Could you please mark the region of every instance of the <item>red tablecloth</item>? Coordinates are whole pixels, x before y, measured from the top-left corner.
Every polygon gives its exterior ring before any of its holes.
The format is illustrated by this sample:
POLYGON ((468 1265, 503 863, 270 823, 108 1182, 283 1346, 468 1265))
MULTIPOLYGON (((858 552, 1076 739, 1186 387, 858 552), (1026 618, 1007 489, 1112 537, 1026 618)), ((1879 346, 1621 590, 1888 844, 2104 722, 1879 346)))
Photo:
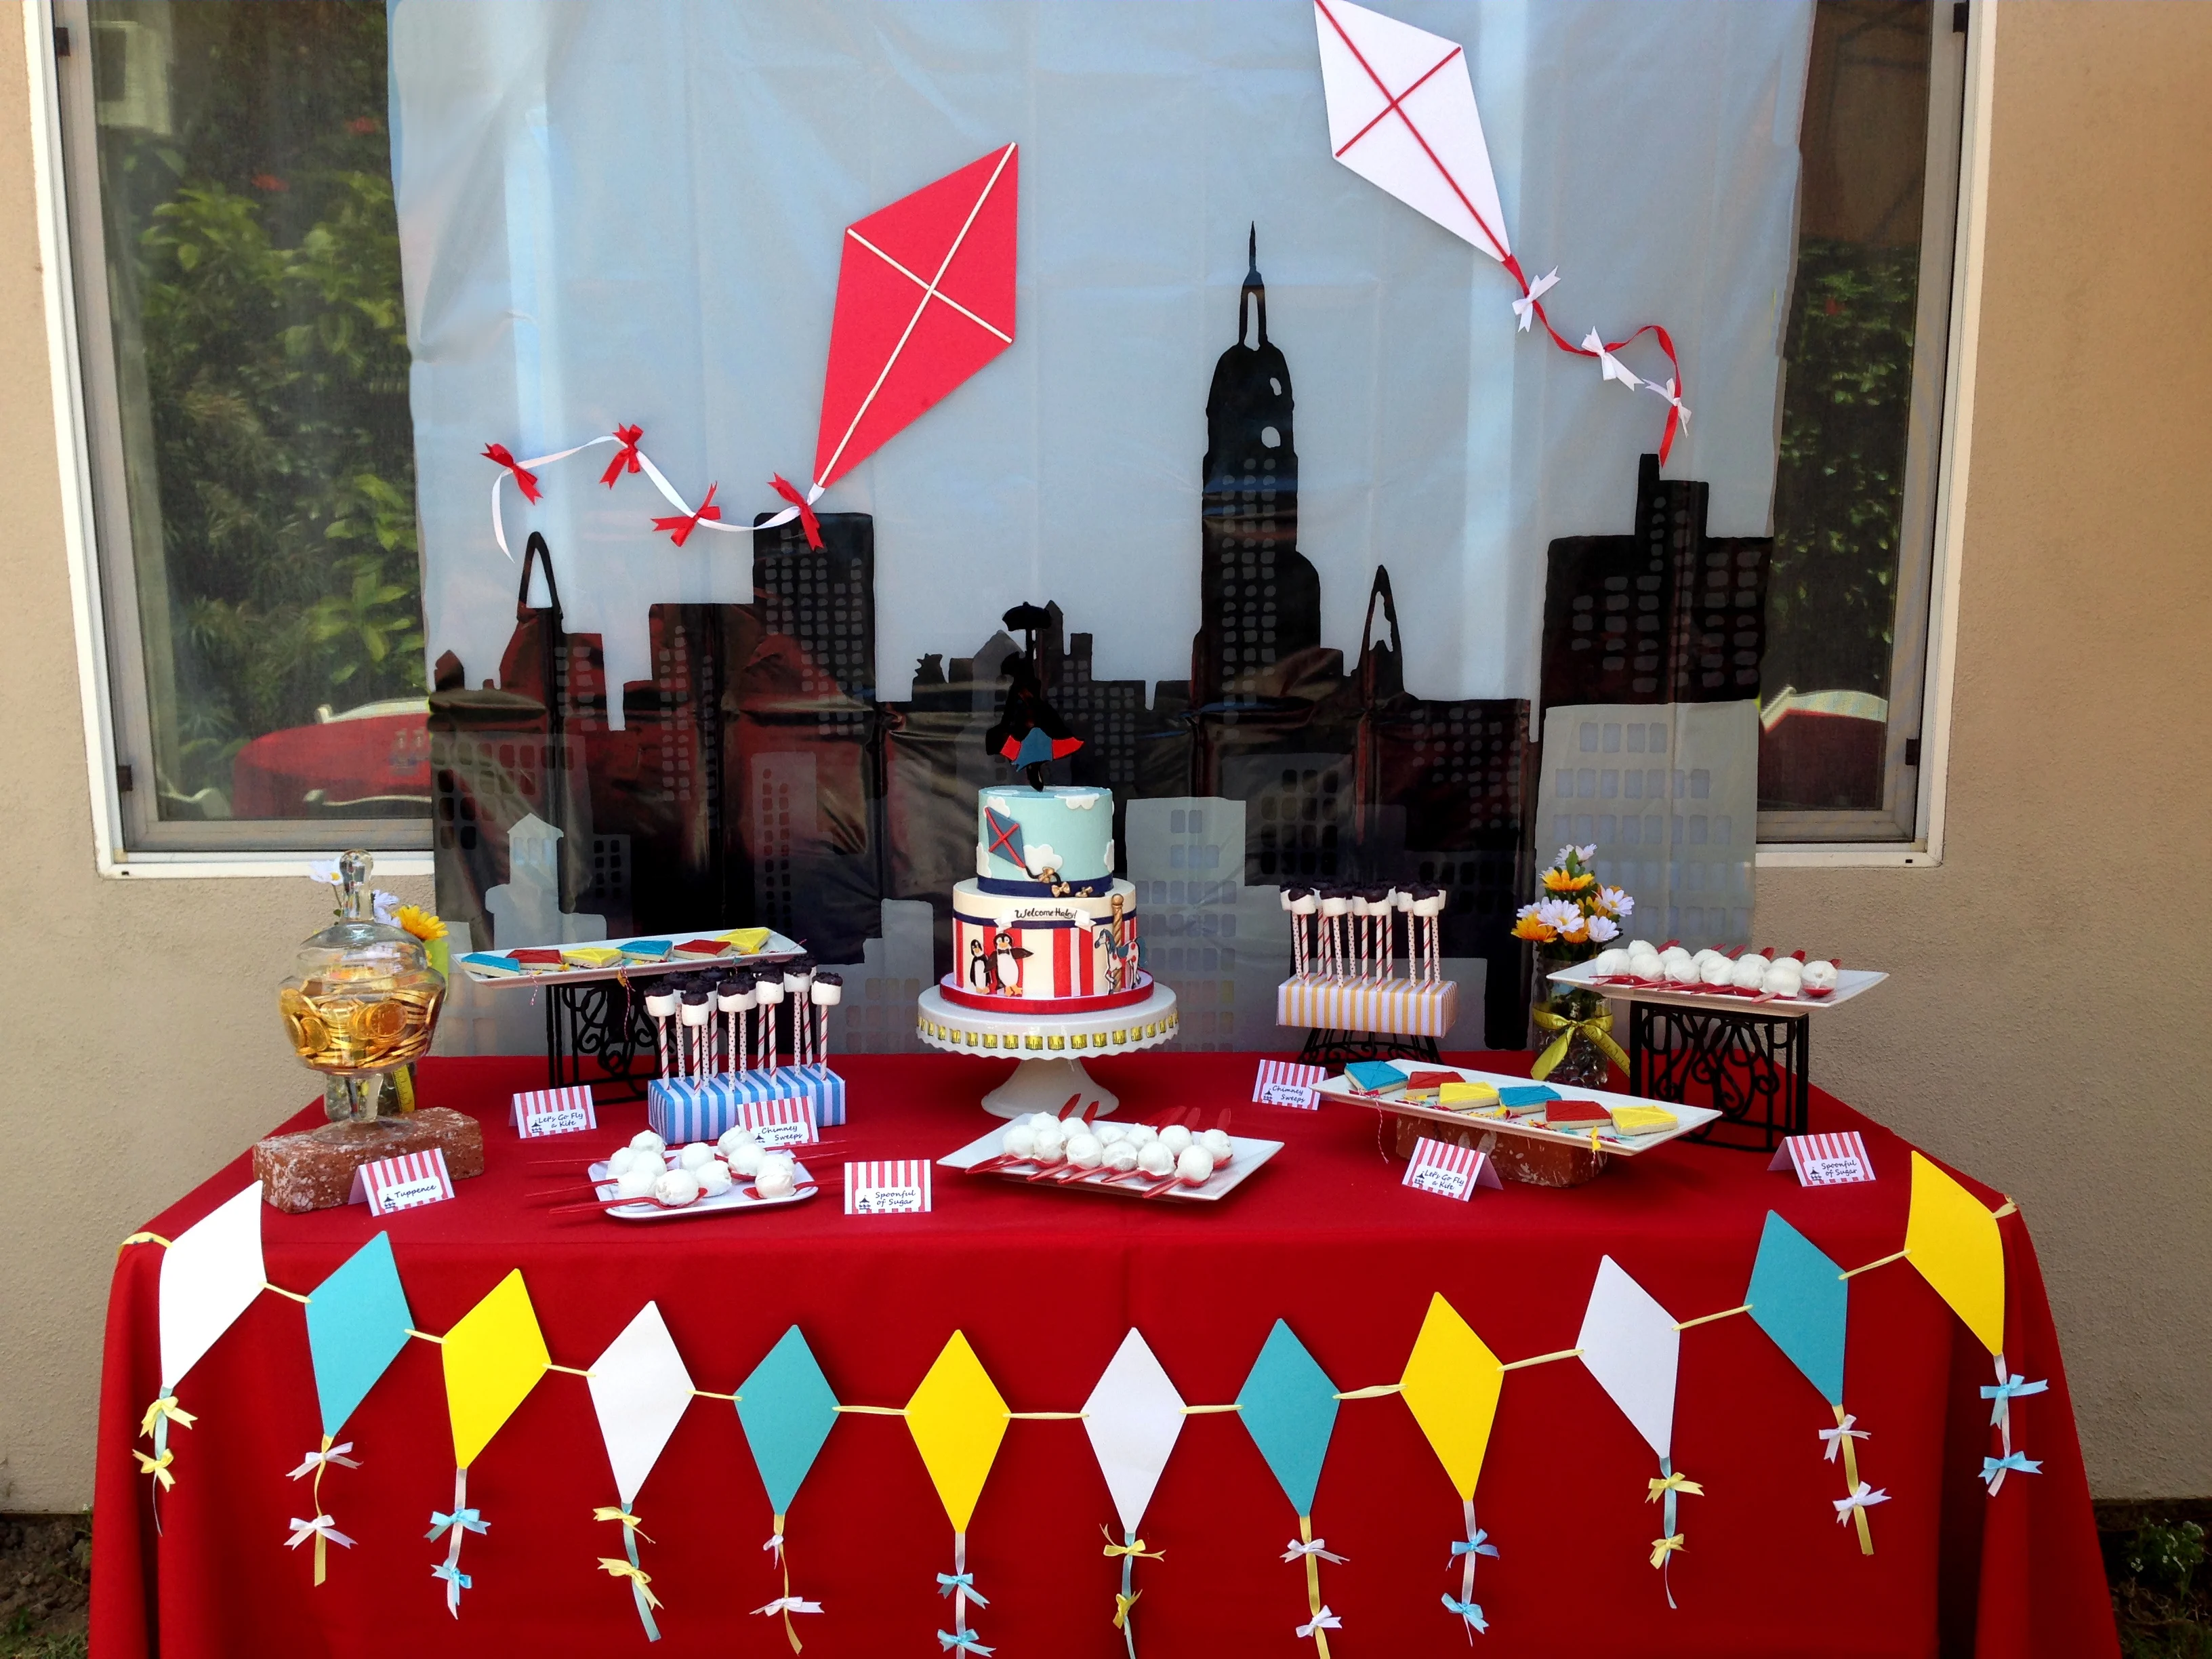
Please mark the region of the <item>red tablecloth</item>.
MULTIPOLYGON (((557 1362, 582 1368, 653 1297, 701 1389, 732 1391, 789 1323, 799 1323, 842 1401, 901 1405, 957 1326, 1016 1412, 1077 1408, 1133 1322, 1192 1403, 1233 1401, 1274 1319, 1284 1316, 1342 1389, 1397 1379, 1432 1291, 1442 1291, 1507 1360, 1571 1346, 1601 1254, 1609 1253, 1680 1319, 1741 1304, 1767 1208, 1850 1266, 1899 1248, 1909 1194, 1905 1144, 1816 1091, 1815 1127, 1860 1129, 1881 1176, 1876 1184, 1808 1189, 1742 1152, 1669 1146, 1571 1192, 1509 1187, 1463 1205, 1402 1188, 1365 1111, 1250 1106, 1251 1054, 1145 1054, 1092 1063, 1132 1109, 1237 1103, 1237 1128, 1289 1144, 1242 1192, 1205 1211, 1016 1188, 941 1171, 932 1216, 847 1218, 835 1194, 775 1215, 647 1225, 546 1216, 522 1197, 542 1185, 504 1118, 508 1091, 543 1079, 531 1060, 457 1060, 425 1066, 422 1097, 484 1118, 489 1170, 452 1201, 374 1223, 362 1207, 264 1218, 267 1269, 275 1284, 305 1291, 385 1225, 419 1328, 441 1332, 520 1265, 557 1362)), ((1509 1376, 1477 1502, 1501 1553, 1478 1577, 1490 1654, 2095 1656, 2117 1650, 2061 1360, 2026 1224, 2007 1218, 2009 1359, 2051 1388, 2016 1407, 2016 1442, 2043 1466, 1987 1498, 1976 1476, 1990 1442, 1986 1354, 1906 1263, 1854 1279, 1844 1399, 1865 1430, 1863 1474, 1892 1499, 1873 1510, 1874 1556, 1833 1518, 1841 1474, 1819 1454, 1830 1409, 1747 1317, 1684 1335, 1674 1460, 1707 1494, 1685 1499, 1672 1612, 1646 1557, 1657 1530, 1650 1449, 1577 1362, 1509 1376)), ((411 1343, 345 1427, 362 1466, 325 1479, 324 1504, 358 1547, 334 1551, 325 1587, 283 1542, 308 1493, 283 1475, 319 1437, 301 1307, 264 1293, 188 1376, 161 1535, 131 1454, 138 1414, 155 1393, 158 1246, 124 1251, 108 1314, 94 1540, 93 1650, 98 1657, 610 1652, 643 1645, 629 1590, 595 1568, 619 1539, 591 1510, 617 1498, 584 1382, 548 1374, 471 1469, 468 1498, 491 1525, 463 1557, 475 1585, 449 1620, 424 1532, 453 1486, 438 1350, 411 1343)), ((1237 1417, 1192 1416, 1146 1516, 1137 1635, 1140 1655, 1310 1654, 1302 1569, 1279 1559, 1296 1518, 1237 1417)), ((800 1621, 809 1656, 938 1654, 951 1532, 902 1421, 842 1417, 789 1516, 793 1587, 828 1609, 800 1621)), ((1349 1562, 1321 1568, 1338 1657, 1464 1653, 1462 1627, 1440 1607, 1461 1506, 1401 1399, 1345 1405, 1314 1505, 1316 1530, 1349 1562)), ((1121 1653, 1099 1532, 1113 1510, 1079 1422, 1015 1421, 970 1527, 970 1566, 990 1602, 973 1620, 1002 1659, 1121 1653)), ((729 1405, 696 1400, 637 1499, 668 1654, 784 1653, 781 1629, 748 1613, 779 1592, 767 1553, 769 1510, 729 1405)), ((975 1103, 998 1070, 957 1056, 841 1058, 850 1087, 852 1152, 864 1157, 940 1156, 988 1127, 975 1103)), ((251 1178, 242 1158, 149 1224, 171 1237, 251 1178)), ((642 1124, 642 1105, 610 1107, 598 1146, 642 1124)))

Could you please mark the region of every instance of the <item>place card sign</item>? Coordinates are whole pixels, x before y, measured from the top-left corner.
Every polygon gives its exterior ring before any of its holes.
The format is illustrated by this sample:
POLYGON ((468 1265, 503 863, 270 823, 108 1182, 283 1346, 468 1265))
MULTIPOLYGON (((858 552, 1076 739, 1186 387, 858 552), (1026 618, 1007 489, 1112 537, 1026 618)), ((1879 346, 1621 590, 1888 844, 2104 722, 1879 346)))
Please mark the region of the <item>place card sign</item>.
POLYGON ((740 1124, 752 1133, 757 1141, 763 1146, 784 1146, 817 1143, 820 1139, 812 1101, 799 1097, 786 1097, 770 1100, 749 1100, 740 1103, 740 1124))
POLYGON ((1486 1156, 1471 1146, 1455 1145, 1425 1137, 1418 1139, 1401 1184, 1465 1202, 1478 1186, 1498 1191, 1503 1183, 1486 1156))
POLYGON ((1256 1103, 1317 1110, 1320 1101, 1314 1087, 1327 1078, 1326 1067, 1273 1060, 1260 1061, 1252 1099, 1256 1103))
POLYGON ((512 1096, 511 1121, 522 1138, 536 1138, 597 1128, 595 1107, 591 1090, 586 1085, 557 1089, 516 1092, 512 1096))
POLYGON ((1844 1133, 1786 1137, 1769 1165, 1770 1171, 1794 1168, 1802 1187, 1871 1182, 1877 1178, 1860 1133, 1844 1133))
POLYGON ((926 1159, 854 1163, 845 1164, 845 1212, 848 1215, 927 1213, 932 1208, 930 1165, 926 1159))
POLYGON ((356 1170, 349 1202, 367 1203, 374 1215, 387 1215, 453 1198, 454 1191, 442 1149, 433 1148, 365 1164, 356 1170))

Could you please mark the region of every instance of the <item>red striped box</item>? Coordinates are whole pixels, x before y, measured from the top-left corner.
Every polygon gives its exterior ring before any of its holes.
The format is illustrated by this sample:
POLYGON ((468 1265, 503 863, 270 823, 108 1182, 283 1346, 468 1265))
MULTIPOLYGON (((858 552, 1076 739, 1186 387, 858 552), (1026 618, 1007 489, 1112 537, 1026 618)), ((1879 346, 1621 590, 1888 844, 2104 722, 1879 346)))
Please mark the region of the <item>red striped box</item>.
POLYGON ((1485 1155, 1470 1146, 1450 1144, 1424 1137, 1417 1141, 1401 1184, 1465 1202, 1478 1186, 1499 1190, 1502 1182, 1485 1155))
POLYGON ((894 1214, 929 1212, 932 1208, 930 1164, 926 1159, 846 1163, 844 1205, 846 1214, 894 1214))
POLYGON ((522 1138, 534 1138, 597 1128, 595 1106, 589 1085, 576 1085, 552 1090, 516 1092, 512 1096, 511 1122, 522 1138))
POLYGON ((349 1202, 366 1202, 374 1214, 381 1216, 453 1198, 454 1192, 442 1149, 434 1148, 366 1164, 356 1170, 349 1202))
POLYGON ((1786 1137, 1769 1165, 1771 1171, 1792 1167, 1804 1187, 1871 1182, 1876 1179, 1872 1162, 1859 1132, 1786 1137))
POLYGON ((796 1097, 766 1100, 748 1100, 741 1103, 739 1121, 754 1133, 756 1139, 765 1147, 817 1143, 819 1138, 812 1101, 796 1097))
POLYGON ((1253 1102, 1317 1110, 1319 1103, 1314 1088, 1327 1078, 1326 1067, 1275 1060, 1261 1060, 1258 1066, 1252 1098, 1253 1102))

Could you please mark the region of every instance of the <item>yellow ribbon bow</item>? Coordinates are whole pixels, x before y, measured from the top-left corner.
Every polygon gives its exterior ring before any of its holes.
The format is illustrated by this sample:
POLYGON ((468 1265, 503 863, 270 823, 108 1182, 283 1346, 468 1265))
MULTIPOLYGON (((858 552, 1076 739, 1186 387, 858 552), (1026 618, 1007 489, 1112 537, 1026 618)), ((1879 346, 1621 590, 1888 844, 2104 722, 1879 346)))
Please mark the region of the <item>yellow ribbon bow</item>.
POLYGON ((163 1395, 149 1405, 143 1414, 139 1436, 143 1437, 152 1435, 158 1420, 165 1417, 182 1426, 190 1427, 196 1422, 196 1416, 181 1409, 174 1395, 163 1395))
POLYGON ((1115 1595, 1115 1611, 1113 1620, 1114 1628, 1124 1629, 1127 1617, 1136 1601, 1141 1598, 1142 1590, 1132 1595, 1124 1595, 1116 1591, 1115 1595))
POLYGON ((650 1575, 639 1567, 618 1558, 599 1558, 598 1564, 602 1570, 617 1577, 632 1580, 637 1590, 650 1607, 659 1609, 663 1605, 649 1589, 650 1575))
POLYGON ((654 1541, 650 1535, 643 1533, 641 1518, 617 1506, 598 1506, 593 1509, 593 1519, 598 1522, 619 1522, 628 1529, 634 1530, 647 1541, 654 1541))
POLYGON ((152 1474, 164 1490, 173 1487, 175 1479, 167 1469, 174 1456, 173 1449, 165 1449, 155 1457, 134 1449, 133 1454, 139 1462, 141 1474, 152 1474))
POLYGON ((1542 1030, 1559 1033, 1530 1067, 1530 1079, 1541 1082, 1564 1058, 1574 1036, 1580 1033, 1601 1050, 1607 1059, 1626 1074, 1632 1069, 1629 1058, 1610 1036, 1613 1017, 1607 1012, 1577 1021, 1541 1009, 1532 1011, 1531 1018, 1542 1030))
POLYGON ((1147 1552, 1145 1540, 1139 1538, 1127 1545, 1116 1545, 1111 1541, 1110 1534, 1105 1534, 1108 1540, 1102 1553, 1108 1558, 1132 1557, 1138 1559, 1164 1559, 1164 1551, 1147 1552))
POLYGON ((1650 1565, 1654 1568, 1659 1568, 1668 1554, 1685 1548, 1683 1534, 1676 1534, 1667 1537, 1653 1540, 1653 1547, 1650 1565))
MULTIPOLYGON (((1662 1479, 1655 1478, 1648 1481, 1649 1490, 1647 1502, 1656 1502, 1664 1492, 1671 1490, 1688 1495, 1705 1495, 1700 1484, 1676 1472, 1662 1479)), ((1679 1538, 1675 1544, 1679 1548, 1679 1538)))

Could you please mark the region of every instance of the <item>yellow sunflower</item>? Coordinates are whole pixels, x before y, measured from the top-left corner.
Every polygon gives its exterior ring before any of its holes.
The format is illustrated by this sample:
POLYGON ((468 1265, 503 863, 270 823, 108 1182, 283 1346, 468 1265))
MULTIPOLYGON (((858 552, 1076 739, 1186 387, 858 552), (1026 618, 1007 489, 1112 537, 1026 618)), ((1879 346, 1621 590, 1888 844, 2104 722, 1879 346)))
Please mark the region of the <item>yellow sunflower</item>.
POLYGON ((447 935, 447 925, 435 915, 413 905, 401 906, 396 914, 397 923, 409 933, 427 943, 445 939, 447 935))
POLYGON ((1581 892, 1595 884, 1596 878, 1590 873, 1570 874, 1564 869, 1556 867, 1545 872, 1542 878, 1545 888, 1550 891, 1560 894, 1573 894, 1581 892))
POLYGON ((1553 943, 1558 936, 1550 926, 1537 917, 1532 915, 1520 918, 1514 925, 1513 936, 1521 939, 1543 944, 1553 943))

